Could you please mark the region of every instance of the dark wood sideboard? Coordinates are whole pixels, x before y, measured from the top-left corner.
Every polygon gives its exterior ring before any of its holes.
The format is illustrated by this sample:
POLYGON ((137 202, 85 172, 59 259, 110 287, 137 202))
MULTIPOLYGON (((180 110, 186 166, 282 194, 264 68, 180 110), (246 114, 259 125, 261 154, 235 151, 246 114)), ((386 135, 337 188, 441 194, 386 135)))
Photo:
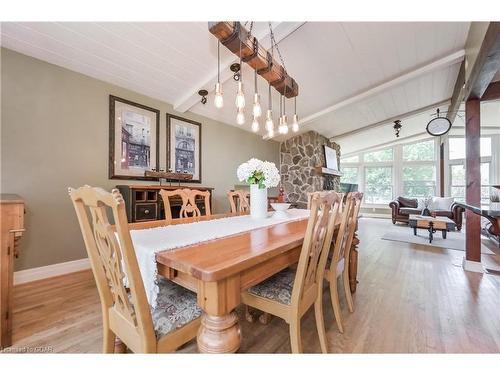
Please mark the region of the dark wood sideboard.
MULTIPOLYGON (((209 187, 187 186, 176 186, 144 185, 116 185, 125 200, 127 215, 129 222, 140 222, 165 219, 165 213, 162 199, 159 193, 161 189, 168 190, 173 190, 185 188, 201 190, 202 191, 210 191, 210 207, 212 208, 212 202, 213 188, 209 187)), ((178 218, 180 209, 182 205, 180 197, 173 197, 170 201, 171 209, 173 218, 178 218)), ((195 201, 202 214, 205 213, 204 197, 201 197, 195 201)))

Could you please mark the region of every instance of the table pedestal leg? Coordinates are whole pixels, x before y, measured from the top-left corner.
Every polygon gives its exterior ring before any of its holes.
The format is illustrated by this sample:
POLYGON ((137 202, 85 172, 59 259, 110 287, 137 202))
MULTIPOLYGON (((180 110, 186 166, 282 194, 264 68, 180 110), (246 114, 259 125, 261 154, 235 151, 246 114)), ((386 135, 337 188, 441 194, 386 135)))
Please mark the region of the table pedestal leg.
POLYGON ((238 318, 235 312, 231 312, 230 314, 222 316, 215 316, 204 313, 202 317, 201 324, 197 337, 198 348, 201 353, 234 353, 239 349, 241 341, 241 333, 238 318))

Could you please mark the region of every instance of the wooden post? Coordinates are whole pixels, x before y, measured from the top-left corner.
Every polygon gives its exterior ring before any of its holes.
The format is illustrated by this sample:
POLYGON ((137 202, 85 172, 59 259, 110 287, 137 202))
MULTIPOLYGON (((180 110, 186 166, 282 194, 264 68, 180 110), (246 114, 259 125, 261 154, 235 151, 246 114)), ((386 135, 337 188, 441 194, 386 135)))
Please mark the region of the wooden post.
POLYGON ((441 197, 445 197, 445 178, 444 176, 445 172, 444 161, 444 142, 442 138, 440 136, 439 143, 440 141, 439 150, 439 178, 440 182, 439 193, 441 197))
MULTIPOLYGON (((480 207, 481 187, 480 164, 480 101, 477 99, 470 99, 466 101, 466 126, 465 130, 466 150, 466 175, 465 179, 466 189, 465 193, 466 203, 473 206, 480 207)), ((481 262, 480 222, 480 216, 474 213, 470 210, 466 210, 466 261, 481 262)))

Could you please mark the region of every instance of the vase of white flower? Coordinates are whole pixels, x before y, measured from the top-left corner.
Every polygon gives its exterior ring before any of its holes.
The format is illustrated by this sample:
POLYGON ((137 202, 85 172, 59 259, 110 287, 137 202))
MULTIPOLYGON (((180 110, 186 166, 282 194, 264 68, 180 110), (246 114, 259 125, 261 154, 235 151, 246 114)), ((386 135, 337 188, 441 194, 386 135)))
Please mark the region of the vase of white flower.
POLYGON ((237 174, 239 180, 243 182, 244 181, 250 184, 250 213, 252 218, 258 219, 267 217, 267 209, 268 205, 267 200, 267 189, 271 187, 276 187, 280 181, 279 173, 274 163, 253 158, 238 167, 237 174))
POLYGON ((252 218, 259 219, 267 217, 267 209, 268 205, 267 198, 268 194, 267 193, 267 188, 259 188, 259 184, 250 184, 250 214, 252 218))

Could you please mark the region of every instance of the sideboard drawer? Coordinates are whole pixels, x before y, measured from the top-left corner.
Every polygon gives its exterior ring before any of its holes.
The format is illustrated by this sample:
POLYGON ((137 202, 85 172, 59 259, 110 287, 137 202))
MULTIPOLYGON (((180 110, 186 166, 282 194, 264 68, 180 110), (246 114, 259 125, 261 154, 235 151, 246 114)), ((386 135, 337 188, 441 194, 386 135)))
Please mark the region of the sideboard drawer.
POLYGON ((135 221, 141 221, 156 220, 157 218, 157 204, 155 203, 151 203, 143 204, 137 203, 135 206, 135 221))

